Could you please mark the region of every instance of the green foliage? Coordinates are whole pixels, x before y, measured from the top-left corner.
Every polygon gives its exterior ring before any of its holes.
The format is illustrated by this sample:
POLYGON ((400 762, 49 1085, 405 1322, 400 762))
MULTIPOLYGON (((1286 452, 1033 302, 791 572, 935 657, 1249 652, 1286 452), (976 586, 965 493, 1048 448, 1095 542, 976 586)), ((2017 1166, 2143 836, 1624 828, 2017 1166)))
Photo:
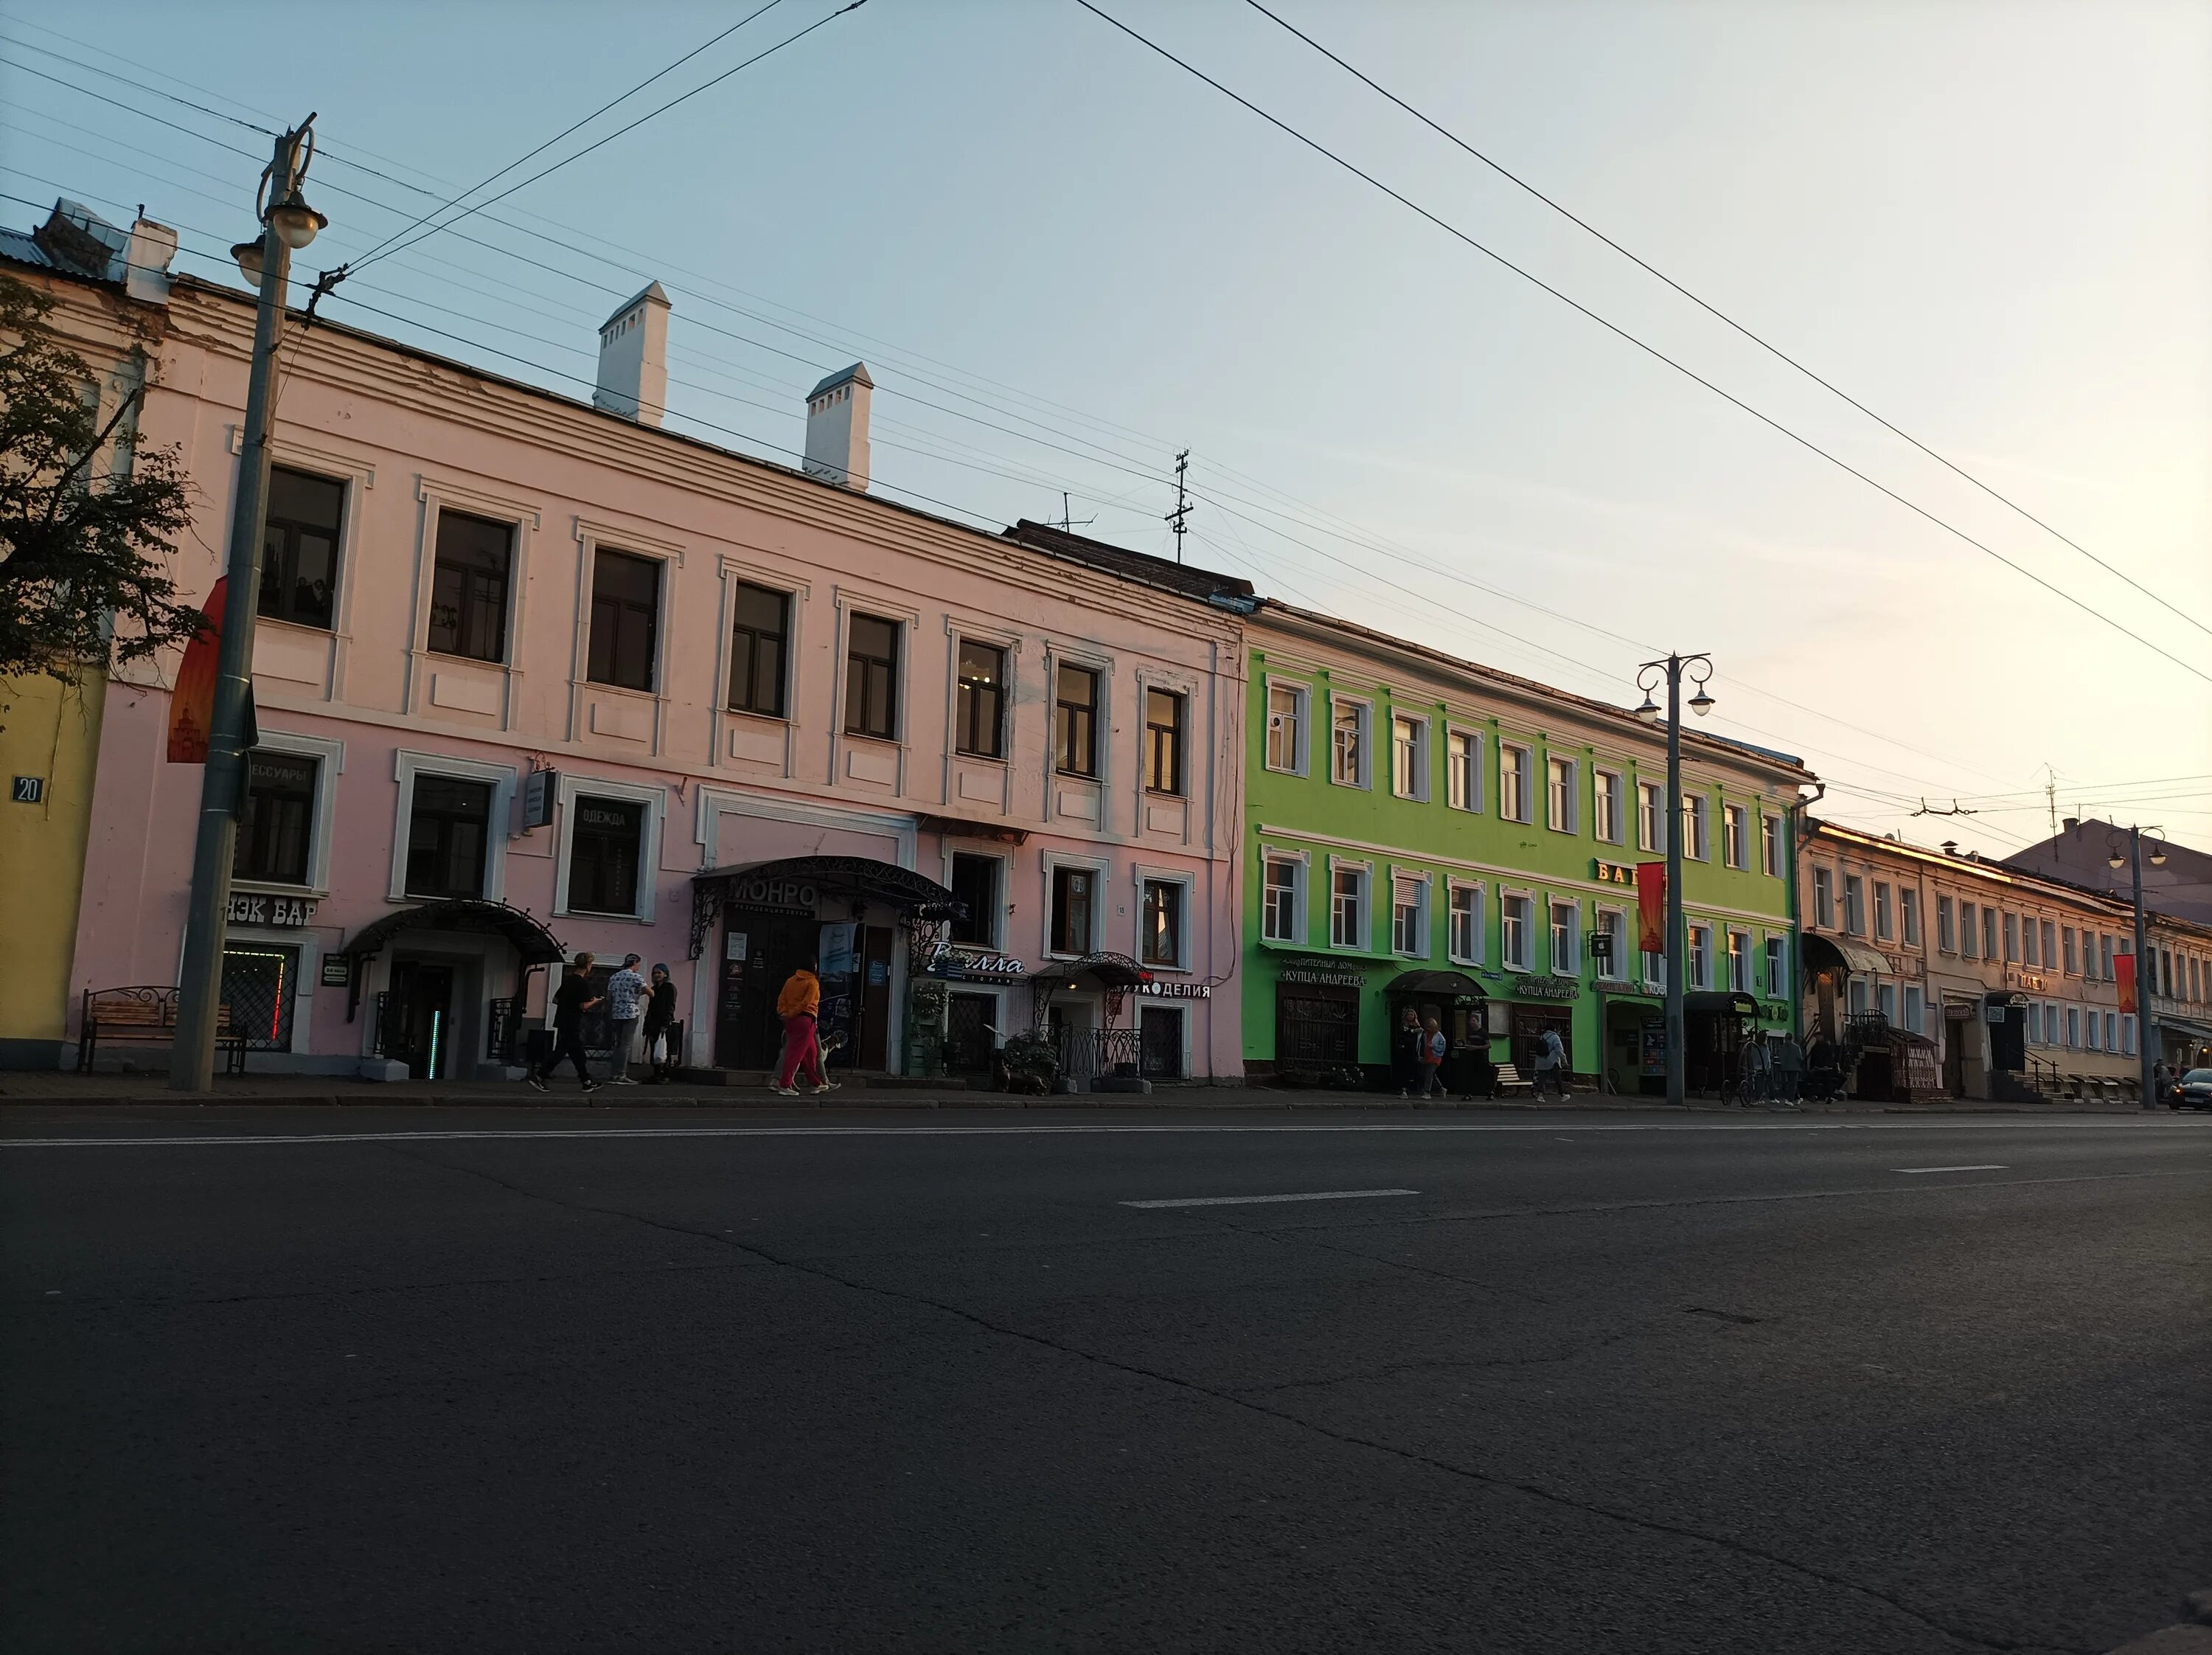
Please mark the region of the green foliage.
POLYGON ((204 622, 198 610, 176 601, 176 587, 167 572, 174 535, 190 524, 189 494, 173 451, 140 451, 127 468, 116 465, 109 443, 140 393, 133 392, 102 425, 88 389, 100 375, 57 338, 46 319, 56 301, 19 279, 0 274, 0 680, 42 674, 69 682, 88 664, 107 671, 185 642, 204 622))

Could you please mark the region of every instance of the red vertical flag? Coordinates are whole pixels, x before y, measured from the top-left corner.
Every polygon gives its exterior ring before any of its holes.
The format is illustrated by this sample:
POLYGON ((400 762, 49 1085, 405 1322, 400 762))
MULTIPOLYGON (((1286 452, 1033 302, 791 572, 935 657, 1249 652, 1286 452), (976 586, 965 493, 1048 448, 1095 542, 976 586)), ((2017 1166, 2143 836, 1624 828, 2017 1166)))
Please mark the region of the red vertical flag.
POLYGON ((1638 901, 1639 946, 1643 952, 1656 955, 1665 953, 1665 919, 1667 902, 1667 865, 1664 861, 1638 862, 1635 870, 1638 901))
POLYGON ((2132 1014, 2137 1011, 2136 960, 2133 954, 2122 953, 2114 957, 2114 972, 2118 995, 2118 1009, 2121 1013, 2132 1014))
POLYGON ((227 598, 227 576, 217 578, 202 609, 209 622, 187 643, 172 695, 167 751, 168 763, 205 764, 218 665, 219 643, 227 598))

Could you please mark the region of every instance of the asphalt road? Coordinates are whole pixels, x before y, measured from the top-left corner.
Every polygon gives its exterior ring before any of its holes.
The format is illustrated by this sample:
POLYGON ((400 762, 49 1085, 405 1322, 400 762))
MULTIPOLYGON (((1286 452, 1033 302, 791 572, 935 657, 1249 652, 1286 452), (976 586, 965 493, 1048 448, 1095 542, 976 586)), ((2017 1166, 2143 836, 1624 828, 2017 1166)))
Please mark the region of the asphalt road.
POLYGON ((2101 1652, 2162 1622, 2178 1595, 2212 1581, 2212 1345, 2206 1325, 2212 1123, 2164 1117, 1821 1121, 1628 1116, 1372 1117, 806 1117, 256 1110, 9 1110, 1 1120, 0 1646, 10 1651, 1450 1651, 1893 1655, 1977 1649, 2101 1652))

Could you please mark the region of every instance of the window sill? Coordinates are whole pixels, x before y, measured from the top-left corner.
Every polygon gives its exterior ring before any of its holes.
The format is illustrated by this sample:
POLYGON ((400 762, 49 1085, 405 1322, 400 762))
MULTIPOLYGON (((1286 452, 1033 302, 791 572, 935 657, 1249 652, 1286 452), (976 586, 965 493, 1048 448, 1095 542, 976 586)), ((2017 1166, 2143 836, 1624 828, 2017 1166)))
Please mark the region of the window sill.
POLYGON ((478 666, 504 670, 511 670, 509 663, 504 658, 487 658, 441 650, 427 644, 422 648, 423 654, 439 659, 465 662, 478 666))
POLYGON ((981 752, 957 747, 954 751, 954 758, 972 762, 994 764, 1004 767, 1011 762, 1007 758, 1002 755, 981 752))
POLYGON ((1505 972, 1516 974, 1529 974, 1534 968, 1527 964, 1507 961, 1502 964, 1501 969, 1505 972))
POLYGON ((386 901, 395 905, 405 905, 451 901, 490 901, 482 891, 459 893, 429 893, 410 891, 398 897, 387 897, 386 901))
POLYGON ((596 679, 587 677, 580 681, 583 687, 592 691, 611 693, 647 700, 659 699, 659 691, 650 686, 641 687, 596 679))
POLYGON ((301 897, 326 898, 330 894, 328 886, 318 886, 304 882, 296 883, 262 879, 242 879, 234 876, 229 887, 231 891, 301 897))
POLYGON ((1095 784, 1101 779, 1096 770, 1079 770, 1054 765, 1054 775, 1066 780, 1088 782, 1095 784))
POLYGON ((905 745, 902 738, 894 735, 878 735, 864 732, 852 730, 848 728, 841 733, 842 739, 848 740, 866 742, 882 746, 901 748, 905 745))
POLYGON ((648 922, 635 913, 611 913, 580 909, 572 907, 557 910, 554 917, 625 922, 643 925, 648 922))
POLYGON ((1194 974, 1195 968, 1187 964, 1172 964, 1147 960, 1139 960, 1140 969, 1154 974, 1186 977, 1194 974))
POLYGON ((1148 785, 1141 790, 1147 797, 1187 800, 1189 796, 1185 791, 1155 788, 1148 785))
POLYGON ((333 624, 296 621, 280 617, 257 613, 257 629, 261 626, 273 625, 332 638, 337 636, 333 624))
POLYGON ((781 712, 772 713, 750 709, 726 707, 722 709, 726 716, 742 718, 786 726, 793 722, 788 715, 781 712))

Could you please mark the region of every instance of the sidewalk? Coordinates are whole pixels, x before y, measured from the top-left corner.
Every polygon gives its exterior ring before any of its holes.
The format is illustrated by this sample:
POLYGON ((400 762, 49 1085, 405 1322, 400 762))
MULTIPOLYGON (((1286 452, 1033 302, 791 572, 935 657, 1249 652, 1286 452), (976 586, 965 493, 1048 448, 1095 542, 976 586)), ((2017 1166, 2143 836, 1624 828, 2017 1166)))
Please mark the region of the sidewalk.
MULTIPOLYGON (((1681 1109, 1650 1098, 1577 1093, 1565 1100, 1409 1101, 1382 1092, 1334 1092, 1238 1086, 1166 1086, 1146 1095, 1113 1092, 1038 1098, 969 1089, 963 1085, 895 1080, 870 1086, 857 1081, 821 1096, 781 1097, 766 1086, 691 1085, 601 1086, 587 1101, 594 1108, 836 1109, 1031 1108, 1508 1110, 1644 1110, 1779 1116, 1993 1114, 1997 1115, 2137 1115, 2147 1113, 2130 1102, 2071 1102, 2039 1106, 1966 1101, 1916 1105, 1852 1103, 1746 1107, 1695 1098, 1681 1109)), ((584 1101, 573 1079, 558 1080, 543 1094, 521 1082, 372 1081, 321 1076, 256 1075, 218 1078, 212 1092, 188 1095, 170 1092, 164 1074, 0 1071, 0 1104, 99 1105, 179 1104, 455 1107, 574 1105, 584 1101)))

